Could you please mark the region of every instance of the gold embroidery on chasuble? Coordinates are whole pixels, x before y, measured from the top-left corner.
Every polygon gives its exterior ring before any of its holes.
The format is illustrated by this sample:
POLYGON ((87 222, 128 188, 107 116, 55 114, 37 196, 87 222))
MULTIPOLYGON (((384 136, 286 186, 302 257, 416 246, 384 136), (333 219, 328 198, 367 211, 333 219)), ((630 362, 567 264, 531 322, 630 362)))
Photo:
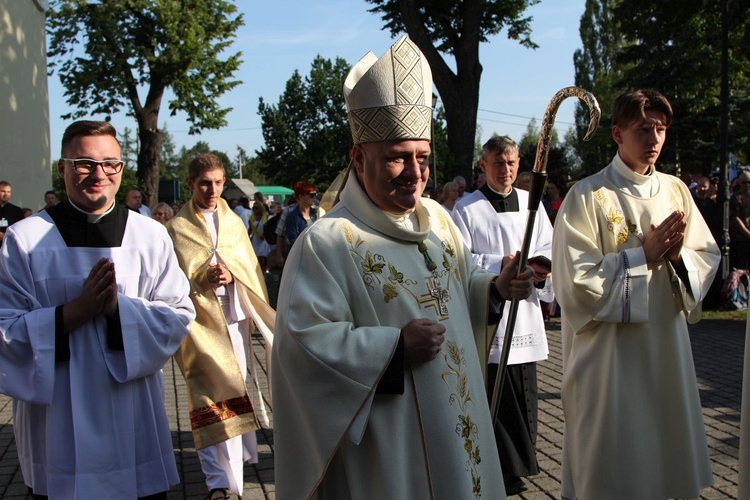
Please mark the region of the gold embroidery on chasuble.
POLYGON ((671 185, 672 190, 671 197, 671 203, 672 211, 679 211, 684 212, 684 206, 682 192, 677 184, 673 182, 671 185))
POLYGON ((643 241, 639 234, 638 226, 632 221, 624 216, 623 211, 619 204, 603 193, 602 189, 597 189, 594 193, 594 197, 604 217, 607 229, 615 236, 618 247, 624 245, 628 240, 631 235, 641 241, 643 241))
POLYGON ((458 421, 454 430, 464 441, 464 449, 467 454, 466 468, 471 474, 473 487, 472 491, 475 499, 481 498, 481 477, 478 472, 477 466, 481 461, 481 455, 478 440, 478 427, 474 422, 469 411, 469 406, 474 404, 473 398, 469 388, 467 376, 463 369, 466 364, 464 357, 464 350, 452 341, 446 341, 445 347, 441 350, 448 369, 442 373, 441 378, 451 391, 448 402, 451 406, 458 405, 458 421))
POLYGON ((378 290, 382 292, 384 303, 390 304, 397 300, 412 300, 418 304, 421 309, 432 309, 440 321, 448 318, 448 309, 447 304, 450 300, 450 287, 453 279, 460 283, 460 276, 457 270, 456 252, 452 245, 441 238, 441 245, 437 250, 433 242, 414 245, 414 252, 422 252, 426 266, 409 266, 409 269, 399 268, 398 265, 384 256, 369 249, 369 243, 358 234, 355 235, 354 229, 348 223, 342 223, 341 227, 352 255, 360 264, 363 282, 372 291, 378 290), (434 269, 428 269, 431 260, 430 253, 437 255, 439 251, 442 256, 440 269, 434 264, 434 269))

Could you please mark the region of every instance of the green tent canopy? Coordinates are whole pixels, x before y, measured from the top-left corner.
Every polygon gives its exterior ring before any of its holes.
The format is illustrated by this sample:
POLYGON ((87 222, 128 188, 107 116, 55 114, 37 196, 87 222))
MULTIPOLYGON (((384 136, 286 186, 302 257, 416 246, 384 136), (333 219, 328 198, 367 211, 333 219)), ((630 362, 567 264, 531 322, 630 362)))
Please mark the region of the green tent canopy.
POLYGON ((295 194, 293 190, 282 186, 255 186, 257 190, 261 192, 264 196, 266 198, 270 200, 283 203, 284 200, 287 196, 295 194))

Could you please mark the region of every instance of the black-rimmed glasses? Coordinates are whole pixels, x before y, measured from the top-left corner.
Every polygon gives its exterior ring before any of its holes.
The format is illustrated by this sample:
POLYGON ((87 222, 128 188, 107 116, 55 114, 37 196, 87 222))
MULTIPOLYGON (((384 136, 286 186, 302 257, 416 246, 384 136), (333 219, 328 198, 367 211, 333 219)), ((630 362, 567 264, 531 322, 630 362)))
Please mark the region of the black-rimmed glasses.
POLYGON ((124 166, 124 162, 121 160, 105 160, 99 161, 88 158, 61 158, 61 161, 66 162, 72 162, 74 170, 78 173, 90 174, 95 171, 97 166, 101 166, 105 175, 114 175, 120 172, 124 166))

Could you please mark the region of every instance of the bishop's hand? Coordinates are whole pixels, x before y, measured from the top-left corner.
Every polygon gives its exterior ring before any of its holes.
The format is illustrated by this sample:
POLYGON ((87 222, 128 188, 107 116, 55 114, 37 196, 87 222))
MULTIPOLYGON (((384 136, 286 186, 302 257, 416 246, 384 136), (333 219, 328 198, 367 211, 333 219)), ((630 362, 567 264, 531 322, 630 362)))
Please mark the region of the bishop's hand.
POLYGON ((527 265, 521 274, 517 272, 520 259, 520 252, 517 252, 510 261, 508 265, 504 265, 494 284, 501 297, 506 300, 523 300, 529 297, 533 288, 535 271, 531 266, 527 265))
POLYGON ((403 336, 404 354, 404 363, 423 363, 433 360, 437 355, 444 340, 445 326, 439 322, 429 319, 424 318, 412 320, 401 329, 401 335, 403 336))

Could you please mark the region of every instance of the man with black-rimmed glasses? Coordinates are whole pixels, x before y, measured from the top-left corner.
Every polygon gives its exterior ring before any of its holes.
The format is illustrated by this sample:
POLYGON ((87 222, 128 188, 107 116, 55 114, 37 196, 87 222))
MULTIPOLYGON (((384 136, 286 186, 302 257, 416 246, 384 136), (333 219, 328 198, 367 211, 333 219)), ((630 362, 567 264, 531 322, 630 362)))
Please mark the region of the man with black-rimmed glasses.
POLYGON ((182 342, 196 313, 188 296, 189 285, 176 260, 172 244, 164 226, 152 219, 136 216, 114 201, 122 176, 121 150, 114 127, 107 122, 79 121, 69 126, 64 133, 58 171, 66 186, 67 200, 8 228, 0 260, 0 392, 14 398, 14 433, 24 479, 34 498, 165 498, 170 487, 179 482, 165 407, 162 368, 182 342))

